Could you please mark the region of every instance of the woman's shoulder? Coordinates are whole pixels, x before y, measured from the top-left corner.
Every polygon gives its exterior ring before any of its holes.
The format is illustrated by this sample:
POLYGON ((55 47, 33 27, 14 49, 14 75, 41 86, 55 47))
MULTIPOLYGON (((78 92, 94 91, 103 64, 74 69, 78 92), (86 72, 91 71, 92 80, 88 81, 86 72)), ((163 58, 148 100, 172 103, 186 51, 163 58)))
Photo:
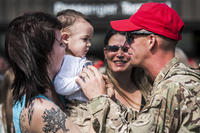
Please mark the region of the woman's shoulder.
MULTIPOLYGON (((36 97, 38 98, 34 98, 29 106, 26 108, 28 112, 28 113, 32 113, 32 115, 36 115, 35 116, 35 117, 42 116, 49 111, 51 112, 52 110, 61 111, 60 107, 55 104, 55 103, 50 100, 46 98, 40 97, 36 97)), ((31 114, 29 114, 30 116, 31 114)))
POLYGON ((65 121, 67 118, 67 117, 63 111, 55 104, 49 100, 39 97, 34 99, 33 99, 30 105, 22 110, 20 120, 21 125, 21 129, 24 131, 33 132, 48 132, 58 130, 60 129, 58 127, 65 129, 65 121))

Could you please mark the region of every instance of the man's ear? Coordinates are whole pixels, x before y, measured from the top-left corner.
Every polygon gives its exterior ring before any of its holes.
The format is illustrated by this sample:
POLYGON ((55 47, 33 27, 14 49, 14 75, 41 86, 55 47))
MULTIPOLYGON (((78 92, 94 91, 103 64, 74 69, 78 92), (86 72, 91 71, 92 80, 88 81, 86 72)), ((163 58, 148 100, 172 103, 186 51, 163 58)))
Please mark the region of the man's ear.
POLYGON ((148 43, 148 47, 150 51, 151 50, 154 48, 156 41, 156 36, 154 34, 150 34, 152 35, 149 35, 149 39, 147 43, 148 43))

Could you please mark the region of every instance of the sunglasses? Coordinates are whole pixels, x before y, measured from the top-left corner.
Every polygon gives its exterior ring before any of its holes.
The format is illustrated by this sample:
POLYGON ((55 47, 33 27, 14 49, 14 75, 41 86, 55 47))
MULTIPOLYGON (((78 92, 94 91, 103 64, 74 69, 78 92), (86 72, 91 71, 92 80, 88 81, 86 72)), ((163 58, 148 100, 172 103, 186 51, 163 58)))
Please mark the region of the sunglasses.
POLYGON ((132 35, 146 35, 155 34, 155 33, 148 31, 134 31, 130 32, 126 32, 126 39, 125 44, 131 45, 134 40, 134 36, 132 35))
POLYGON ((105 49, 111 52, 116 52, 121 48, 122 51, 124 52, 128 52, 128 50, 129 48, 125 46, 120 46, 120 47, 116 45, 108 45, 104 48, 107 48, 105 49))

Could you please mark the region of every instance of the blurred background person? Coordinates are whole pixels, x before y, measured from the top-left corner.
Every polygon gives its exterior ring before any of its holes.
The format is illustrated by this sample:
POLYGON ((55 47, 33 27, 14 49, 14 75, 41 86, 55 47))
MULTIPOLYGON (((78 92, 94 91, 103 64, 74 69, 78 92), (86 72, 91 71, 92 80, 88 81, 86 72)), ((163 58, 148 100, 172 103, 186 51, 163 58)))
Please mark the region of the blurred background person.
POLYGON ((8 69, 5 73, 5 74, 2 81, 1 90, 0 95, 1 93, 1 100, 0 111, 0 115, 2 115, 2 125, 0 131, 2 133, 14 133, 14 130, 12 118, 12 106, 13 104, 12 93, 11 89, 14 78, 14 74, 12 70, 10 69, 8 69))
POLYGON ((106 69, 105 63, 102 59, 98 58, 95 56, 88 56, 88 59, 92 61, 93 66, 97 68, 99 72, 100 71, 101 73, 105 73, 106 69))
POLYGON ((175 57, 177 57, 180 62, 188 66, 189 66, 188 58, 186 54, 181 48, 177 47, 175 49, 175 57))
POLYGON ((177 47, 176 46, 175 53, 175 57, 177 57, 179 61, 187 66, 188 66, 194 69, 200 69, 200 59, 198 58, 188 58, 188 56, 186 54, 181 48, 177 47))
POLYGON ((3 78, 4 74, 6 71, 8 67, 8 64, 6 58, 4 56, 0 55, 0 84, 1 86, 1 82, 3 78))
POLYGON ((196 69, 200 69, 200 58, 189 58, 189 63, 192 68, 196 69))

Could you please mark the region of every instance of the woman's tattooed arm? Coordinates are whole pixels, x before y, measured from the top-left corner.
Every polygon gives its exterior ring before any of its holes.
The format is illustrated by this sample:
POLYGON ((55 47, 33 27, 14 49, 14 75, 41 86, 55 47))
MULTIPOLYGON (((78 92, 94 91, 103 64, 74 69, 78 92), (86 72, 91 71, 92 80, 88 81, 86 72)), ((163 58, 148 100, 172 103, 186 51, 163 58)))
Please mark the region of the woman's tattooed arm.
POLYGON ((65 126, 67 117, 65 113, 60 110, 62 109, 57 108, 57 109, 52 107, 51 109, 45 109, 45 110, 42 117, 44 121, 45 124, 43 128, 41 129, 45 132, 43 133, 48 133, 52 132, 55 133, 60 130, 64 131, 62 132, 66 132, 71 131, 65 127, 67 126, 65 126))

